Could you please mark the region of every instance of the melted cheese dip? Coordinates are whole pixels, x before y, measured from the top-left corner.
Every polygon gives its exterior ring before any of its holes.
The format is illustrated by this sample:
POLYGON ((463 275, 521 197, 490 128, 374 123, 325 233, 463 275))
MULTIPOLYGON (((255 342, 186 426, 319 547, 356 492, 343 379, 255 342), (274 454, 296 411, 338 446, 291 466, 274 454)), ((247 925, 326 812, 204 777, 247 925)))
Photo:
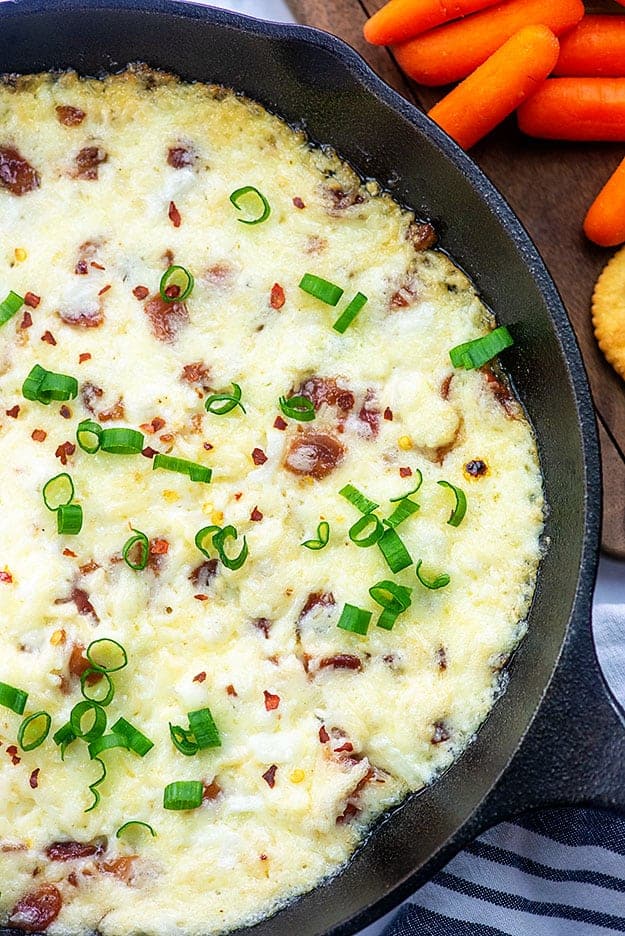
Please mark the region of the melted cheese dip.
POLYGON ((0 923, 64 933, 142 933, 219 933, 265 916, 343 866, 377 815, 432 780, 466 746, 495 702, 500 668, 522 635, 539 561, 543 511, 541 479, 533 433, 500 374, 452 369, 449 348, 485 334, 494 324, 467 279, 433 244, 432 231, 328 151, 322 151, 256 104, 219 88, 188 84, 140 69, 103 80, 83 80, 72 74, 12 79, 0 87, 0 260, 2 294, 12 290, 29 301, 0 331, 0 680, 30 693, 24 716, 43 709, 53 717, 49 739, 30 753, 14 747, 22 717, 0 707, 0 923), (113 637, 127 649, 129 665, 113 676, 117 694, 107 709, 109 728, 122 715, 155 743, 145 758, 117 748, 102 755, 109 769, 93 811, 90 786, 101 773, 81 740, 69 745, 63 762, 52 737, 79 701, 85 647, 98 637, 113 637), (356 547, 347 534, 361 513, 338 492, 349 482, 378 503, 381 519, 416 485, 420 470, 419 511, 397 528, 414 564, 393 576, 379 548, 356 547), (143 431, 146 456, 89 455, 75 445, 77 423, 84 418, 143 431), (85 521, 78 536, 57 535, 56 517, 42 503, 43 484, 64 469, 71 475, 85 521), (187 712, 208 707, 218 727, 222 745, 185 757, 171 743, 168 724, 187 726, 187 712), (22 397, 22 383, 34 364, 78 378, 78 398, 45 406, 22 397), (199 553, 194 534, 208 524, 236 526, 240 539, 226 543, 231 556, 247 537, 249 559, 236 571, 199 553), (375 626, 381 611, 368 589, 383 579, 411 587, 412 604, 388 631, 375 626), (196 286, 184 304, 159 300, 160 276, 173 261, 193 272, 196 286), (163 787, 176 780, 201 780, 207 793, 200 809, 164 810, 163 787), (255 186, 271 204, 269 220, 249 226, 228 197, 242 186, 255 186), (212 484, 152 467, 156 451, 212 467, 212 484), (144 572, 132 571, 120 556, 133 527, 150 538, 151 558, 144 572), (341 285, 346 293, 335 309, 298 288, 305 272, 341 285), (280 413, 279 398, 300 392, 315 402, 315 421, 299 422, 280 413), (366 637, 336 627, 346 602, 373 613, 366 637), (230 392, 240 384, 243 406, 221 416, 205 412, 209 393, 230 392), (369 300, 344 335, 332 329, 333 322, 358 290, 369 300), (442 479, 466 492, 467 515, 457 528, 447 523, 455 501, 442 479), (318 552, 303 548, 323 519, 330 527, 329 544, 318 552), (117 840, 115 831, 131 818, 152 824, 156 838, 136 830, 117 840), (428 591, 414 573, 419 558, 426 578, 448 573, 448 586, 428 591))

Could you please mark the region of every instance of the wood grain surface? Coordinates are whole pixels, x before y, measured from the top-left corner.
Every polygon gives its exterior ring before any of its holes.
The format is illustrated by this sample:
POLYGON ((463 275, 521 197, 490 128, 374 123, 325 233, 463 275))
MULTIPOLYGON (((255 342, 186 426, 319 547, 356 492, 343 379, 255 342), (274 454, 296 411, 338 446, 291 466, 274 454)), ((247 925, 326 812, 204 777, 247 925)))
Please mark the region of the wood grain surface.
MULTIPOLYGON (((508 200, 532 236, 560 290, 583 353, 597 412, 601 439, 604 482, 603 548, 625 559, 625 385, 604 359, 594 339, 590 314, 590 300, 596 276, 613 253, 592 246, 582 235, 581 224, 588 206, 625 153, 625 144, 564 144, 531 140, 520 135, 512 118, 472 151, 472 156, 508 200)), ((287 0, 299 21, 325 29, 343 38, 359 51, 377 73, 404 95, 426 111, 445 91, 417 86, 400 72, 389 50, 368 45, 362 36, 362 27, 367 17, 384 4, 382 0, 287 0)), ((624 8, 609 0, 586 4, 590 12, 624 13, 624 8)))

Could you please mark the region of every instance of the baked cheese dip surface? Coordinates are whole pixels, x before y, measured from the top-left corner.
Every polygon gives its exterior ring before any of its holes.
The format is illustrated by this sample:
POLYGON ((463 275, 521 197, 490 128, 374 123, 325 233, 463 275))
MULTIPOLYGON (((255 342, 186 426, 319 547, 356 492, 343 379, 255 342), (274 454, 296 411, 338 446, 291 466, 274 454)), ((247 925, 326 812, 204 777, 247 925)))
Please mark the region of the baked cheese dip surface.
POLYGON ((343 866, 376 817, 446 768, 471 739, 496 699, 501 669, 523 632, 540 556, 544 507, 534 435, 494 359, 512 340, 494 323, 464 275, 435 246, 434 231, 336 158, 255 104, 227 91, 136 68, 103 80, 84 80, 71 73, 7 79, 0 87, 0 743, 0 922, 26 932, 127 934, 220 933, 265 916, 343 866))

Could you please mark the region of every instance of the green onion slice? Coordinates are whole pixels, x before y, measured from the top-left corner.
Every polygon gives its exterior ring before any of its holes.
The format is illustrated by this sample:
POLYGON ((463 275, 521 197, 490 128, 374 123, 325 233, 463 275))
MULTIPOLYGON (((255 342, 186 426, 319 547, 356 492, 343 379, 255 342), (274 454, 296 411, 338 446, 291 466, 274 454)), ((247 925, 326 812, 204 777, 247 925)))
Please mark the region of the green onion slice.
POLYGON ((18 743, 24 752, 31 751, 39 747, 46 739, 49 733, 51 725, 51 717, 46 711, 40 711, 27 717, 20 726, 17 737, 18 743))
POLYGON ((128 749, 127 739, 114 731, 101 736, 93 741, 88 746, 89 755, 91 759, 97 759, 99 755, 108 750, 119 748, 128 749))
POLYGON ((390 527, 396 527, 409 517, 415 513, 420 509, 420 505, 406 497, 397 502, 397 505, 389 517, 384 520, 385 524, 390 527))
POLYGON ((398 616, 411 606, 411 589, 388 580, 384 580, 377 583, 368 590, 374 601, 382 607, 383 611, 377 622, 377 626, 388 630, 392 629, 398 616))
POLYGON ((188 712, 188 717, 190 728, 200 749, 219 747, 221 746, 221 740, 219 732, 211 713, 208 708, 188 712))
POLYGON ((363 548, 372 546, 379 542, 384 533, 384 529, 382 523, 378 517, 372 513, 368 513, 359 518, 352 526, 349 531, 349 539, 356 545, 363 548), (372 523, 374 527, 368 535, 360 536, 372 523))
POLYGON ((345 498, 364 514, 369 514, 380 506, 372 501, 355 488, 352 484, 348 484, 339 491, 339 495, 345 498))
POLYGON ((154 743, 135 727, 123 718, 120 718, 112 727, 112 731, 116 734, 120 735, 126 740, 128 748, 143 758, 154 746, 154 743))
POLYGON ((139 454, 144 447, 144 437, 142 433, 136 430, 124 427, 125 428, 110 428, 102 430, 100 436, 100 449, 104 452, 119 455, 126 455, 139 454))
POLYGON ((48 371, 37 364, 31 369, 22 386, 22 394, 27 399, 49 405, 53 400, 64 401, 76 398, 78 391, 78 383, 76 378, 69 376, 48 371))
POLYGON ((185 729, 180 726, 176 726, 169 722, 170 736, 173 744, 179 752, 186 756, 194 756, 199 751, 199 745, 195 740, 192 732, 185 729))
POLYGON ((238 533, 235 527, 231 525, 227 525, 214 534, 213 539, 213 543, 219 555, 220 560, 228 569, 237 570, 242 567, 246 560, 249 552, 245 535, 243 538, 243 544, 241 549, 237 556, 230 558, 225 551, 225 541, 230 538, 236 540, 238 537, 238 533))
POLYGON ((341 629, 366 636, 372 615, 372 612, 364 610, 350 604, 346 603, 341 613, 337 626, 341 629))
POLYGON ((145 569, 148 563, 149 557, 149 541, 146 534, 133 528, 134 535, 127 540, 122 550, 122 556, 127 565, 133 570, 137 571, 141 571, 145 569))
POLYGON ((23 714, 28 697, 28 693, 7 684, 0 682, 0 705, 10 709, 10 710, 19 715, 23 714))
POLYGON ((56 511, 59 507, 69 505, 73 499, 75 491, 73 481, 69 474, 65 473, 61 473, 47 481, 43 488, 42 493, 45 506, 51 511, 56 511))
POLYGON ((447 488, 453 492, 455 497, 455 505, 449 518, 446 523, 455 527, 459 526, 465 516, 467 507, 467 501, 465 493, 459 488, 444 480, 436 482, 441 486, 447 488))
POLYGON ((458 368, 471 369, 482 367, 503 350, 513 345, 514 341, 508 330, 505 326, 499 326, 486 335, 459 345, 450 350, 449 355, 453 366, 458 368))
POLYGON ((396 573, 406 568, 412 564, 412 559, 405 546, 395 530, 391 527, 386 530, 378 543, 378 545, 387 563, 392 572, 396 573))
POLYGON ((185 267, 178 265, 172 265, 166 270, 161 279, 159 287, 160 295, 165 302, 171 303, 184 301, 192 292, 194 285, 194 279, 191 273, 185 267), (175 296, 167 293, 169 288, 171 293, 176 292, 175 296), (177 287, 177 290, 172 290, 171 287, 177 287))
POLYGON ((154 837, 158 836, 152 826, 145 822, 137 820, 129 820, 122 825, 116 832, 116 838, 120 838, 130 827, 139 827, 147 830, 153 838, 154 837))
POLYGON ((194 482, 210 483, 213 471, 210 468, 188 460, 170 456, 158 453, 154 458, 152 464, 153 470, 162 469, 186 475, 194 482))
POLYGON ((410 497, 418 492, 423 482, 423 477, 422 473, 420 469, 415 470, 416 485, 409 491, 396 497, 389 499, 391 503, 399 502, 406 498, 410 497))
POLYGON ((107 720, 106 712, 99 703, 85 700, 76 704, 70 714, 70 726, 72 731, 76 738, 81 738, 88 743, 94 741, 102 736, 106 728, 107 720), (84 717, 90 713, 94 716, 90 727, 84 730, 82 725, 84 717))
POLYGON ((259 190, 252 186, 245 186, 234 191, 230 196, 230 201, 238 211, 245 211, 251 216, 247 218, 237 218, 241 223, 252 225, 258 224, 265 221, 269 218, 271 211, 269 203, 265 197, 259 190))
POLYGON ((81 691, 84 699, 91 702, 95 702, 105 708, 113 700, 115 693, 115 687, 109 675, 98 669, 88 668, 81 674, 80 679, 81 691), (100 678, 95 686, 89 686, 88 681, 93 674, 97 674, 100 678))
POLYGON ((223 392, 210 395, 205 402, 205 410, 209 413, 216 415, 224 415, 230 412, 239 406, 244 413, 246 413, 245 408, 241 402, 242 395, 241 386, 233 382, 232 385, 233 389, 232 393, 223 392), (222 405, 215 405, 221 403, 222 405))
POLYGON ((127 654, 125 648, 118 642, 110 638, 100 638, 90 643, 86 650, 86 657, 94 670, 104 673, 110 673, 117 672, 126 667, 128 660, 127 654))
POLYGON ((0 327, 8 321, 14 316, 24 303, 24 299, 16 293, 12 291, 10 291, 4 300, 0 304, 0 327))
POLYGON ((76 432, 76 437, 79 447, 88 454, 94 454, 99 450, 101 442, 101 437, 104 430, 99 424, 89 419, 85 419, 79 423, 76 432))
POLYGON ((83 511, 81 506, 77 504, 66 504, 58 507, 57 512, 57 531, 59 534, 72 535, 78 534, 82 528, 83 522, 83 511))
POLYGON ((92 803, 85 811, 85 813, 91 812, 94 809, 99 805, 101 798, 100 792, 97 788, 105 779, 107 775, 107 770, 106 766, 102 760, 98 758, 93 758, 97 760, 101 768, 101 775, 96 781, 89 785, 89 789, 93 795, 94 799, 92 803))
POLYGON ((176 781, 167 785, 164 790, 163 805, 165 809, 174 810, 188 810, 198 808, 202 804, 204 788, 202 781, 176 781))
POLYGON ((450 576, 446 573, 442 573, 432 578, 425 577, 421 571, 422 560, 419 560, 416 564, 416 574, 419 581, 425 588, 432 590, 436 590, 447 586, 450 582, 450 576))
POLYGON ((52 739, 55 744, 61 748, 61 759, 64 760, 65 751, 68 745, 77 739, 73 731, 70 723, 67 723, 55 732, 52 739))
POLYGON ((306 273, 302 278, 299 284, 300 289, 327 304, 335 307, 343 294, 344 290, 338 286, 322 278, 312 274, 306 273))
POLYGON ((212 544, 213 535, 220 531, 221 527, 214 525, 210 525, 199 530, 195 537, 195 544, 200 551, 208 558, 211 558, 208 545, 206 545, 206 541, 210 538, 212 544))
POLYGON ((315 419, 315 408, 313 402, 305 396, 298 395, 288 398, 283 396, 279 398, 279 406, 284 415, 289 418, 304 422, 308 422, 315 419))
POLYGON ((330 527, 328 521, 322 521, 318 524, 317 531, 317 538, 304 541, 301 545, 311 550, 316 551, 323 549, 329 543, 330 527))
POLYGON ((342 334, 345 332, 350 325, 367 302, 368 298, 359 291, 350 302, 333 325, 334 330, 342 334))

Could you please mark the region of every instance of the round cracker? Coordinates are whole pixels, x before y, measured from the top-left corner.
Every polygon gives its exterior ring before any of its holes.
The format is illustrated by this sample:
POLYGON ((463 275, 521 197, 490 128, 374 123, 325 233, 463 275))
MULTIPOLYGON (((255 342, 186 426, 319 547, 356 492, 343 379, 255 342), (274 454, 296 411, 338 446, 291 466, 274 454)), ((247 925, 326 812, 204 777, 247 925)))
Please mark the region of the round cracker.
POLYGON ((600 348, 608 361, 624 380, 625 378, 625 248, 623 248, 606 264, 595 285, 592 301, 592 318, 595 335, 600 348))

